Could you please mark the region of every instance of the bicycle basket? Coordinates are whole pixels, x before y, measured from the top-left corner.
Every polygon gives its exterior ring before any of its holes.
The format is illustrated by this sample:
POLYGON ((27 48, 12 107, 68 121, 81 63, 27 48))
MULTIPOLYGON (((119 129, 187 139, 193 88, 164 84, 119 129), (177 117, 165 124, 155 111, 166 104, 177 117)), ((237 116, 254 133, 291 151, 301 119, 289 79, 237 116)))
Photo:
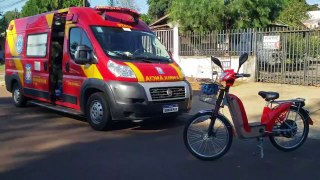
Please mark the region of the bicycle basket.
POLYGON ((203 102, 215 105, 217 100, 217 96, 219 91, 219 84, 215 83, 203 83, 205 84, 201 84, 201 88, 199 96, 199 100, 203 102))

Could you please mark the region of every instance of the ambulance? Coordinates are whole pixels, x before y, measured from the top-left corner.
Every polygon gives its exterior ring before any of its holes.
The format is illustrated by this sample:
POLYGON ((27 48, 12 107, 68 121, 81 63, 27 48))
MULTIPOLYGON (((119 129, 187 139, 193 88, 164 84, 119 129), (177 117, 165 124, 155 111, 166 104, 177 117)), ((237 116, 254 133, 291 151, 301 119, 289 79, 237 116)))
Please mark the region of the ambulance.
POLYGON ((6 89, 11 92, 14 105, 18 107, 22 107, 29 103, 75 115, 85 116, 93 129, 102 130, 109 128, 113 121, 124 120, 142 120, 152 118, 164 118, 176 116, 181 113, 189 111, 191 107, 192 93, 190 85, 186 80, 181 69, 155 35, 141 19, 136 11, 125 8, 99 6, 94 8, 82 7, 73 7, 11 21, 8 27, 5 45, 5 77, 6 89))

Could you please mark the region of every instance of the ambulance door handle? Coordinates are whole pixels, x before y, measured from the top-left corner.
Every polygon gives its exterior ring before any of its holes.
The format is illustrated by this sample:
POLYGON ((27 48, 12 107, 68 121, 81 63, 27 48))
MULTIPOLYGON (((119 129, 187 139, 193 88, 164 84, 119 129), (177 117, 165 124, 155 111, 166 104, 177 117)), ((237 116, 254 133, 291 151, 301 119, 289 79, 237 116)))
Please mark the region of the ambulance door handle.
POLYGON ((47 71, 48 67, 48 62, 46 60, 44 63, 44 70, 47 71))
POLYGON ((65 66, 66 70, 66 72, 69 72, 69 62, 67 62, 65 66))

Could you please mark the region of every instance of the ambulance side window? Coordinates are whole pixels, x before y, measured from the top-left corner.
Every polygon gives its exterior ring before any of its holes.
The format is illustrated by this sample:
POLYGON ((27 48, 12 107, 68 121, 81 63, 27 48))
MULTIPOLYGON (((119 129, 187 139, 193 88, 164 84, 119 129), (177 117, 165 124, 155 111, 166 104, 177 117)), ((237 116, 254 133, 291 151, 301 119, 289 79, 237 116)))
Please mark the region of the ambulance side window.
POLYGON ((80 28, 79 28, 75 27, 77 28, 73 28, 70 30, 69 41, 69 50, 71 58, 74 59, 74 55, 77 48, 77 46, 81 45, 85 45, 90 48, 92 49, 92 46, 90 41, 88 37, 84 31, 80 28))

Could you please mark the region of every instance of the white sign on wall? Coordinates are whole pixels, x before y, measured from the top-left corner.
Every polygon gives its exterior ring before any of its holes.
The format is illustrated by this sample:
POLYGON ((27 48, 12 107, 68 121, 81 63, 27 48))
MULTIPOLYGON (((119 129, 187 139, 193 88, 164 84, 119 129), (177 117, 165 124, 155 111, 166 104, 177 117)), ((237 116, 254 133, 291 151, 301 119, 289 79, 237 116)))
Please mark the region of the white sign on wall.
POLYGON ((280 36, 264 36, 263 39, 263 48, 266 49, 280 49, 280 36))

